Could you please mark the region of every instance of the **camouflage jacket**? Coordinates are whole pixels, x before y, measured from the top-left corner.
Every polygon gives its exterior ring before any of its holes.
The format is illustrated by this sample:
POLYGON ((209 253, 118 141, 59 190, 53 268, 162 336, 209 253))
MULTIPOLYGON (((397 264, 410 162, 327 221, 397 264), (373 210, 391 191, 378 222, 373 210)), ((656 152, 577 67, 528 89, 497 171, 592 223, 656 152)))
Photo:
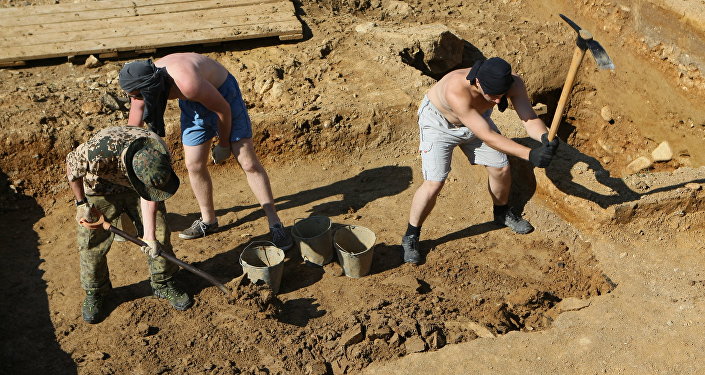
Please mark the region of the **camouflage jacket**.
POLYGON ((86 195, 108 195, 120 193, 132 190, 123 160, 122 155, 132 141, 144 137, 151 137, 163 142, 159 136, 144 128, 132 126, 116 126, 103 129, 94 135, 86 142, 80 145, 66 156, 67 168, 67 177, 71 182, 83 177, 83 184, 86 195))

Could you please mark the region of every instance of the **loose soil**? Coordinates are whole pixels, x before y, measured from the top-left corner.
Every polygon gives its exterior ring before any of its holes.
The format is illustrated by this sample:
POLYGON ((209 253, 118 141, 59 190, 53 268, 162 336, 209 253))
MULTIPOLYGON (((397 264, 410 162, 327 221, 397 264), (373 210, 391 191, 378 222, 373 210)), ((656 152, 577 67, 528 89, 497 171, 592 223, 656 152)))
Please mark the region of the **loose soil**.
MULTIPOLYGON (((234 292, 227 296, 204 280, 183 270, 179 274, 196 305, 182 313, 150 295, 144 255, 131 243, 114 243, 108 257, 113 287, 107 319, 93 326, 82 321, 73 202, 63 174, 65 154, 103 127, 126 124, 126 106, 116 78, 124 60, 103 61, 95 68, 58 59, 0 70, 0 212, 2 255, 0 282, 4 302, 0 373, 105 374, 275 374, 406 373, 459 373, 471 368, 481 372, 520 373, 531 367, 535 372, 694 373, 704 369, 695 356, 702 334, 698 329, 705 293, 703 206, 705 115, 702 108, 705 90, 698 59, 685 60, 688 50, 668 43, 679 35, 644 36, 630 15, 668 10, 629 2, 588 1, 576 6, 561 2, 496 1, 468 2, 323 0, 295 4, 307 34, 302 42, 263 40, 161 50, 154 57, 185 49, 206 54, 225 65, 239 79, 253 122, 256 149, 269 173, 279 212, 286 225, 310 215, 330 216, 336 227, 350 223, 372 229, 378 236, 370 275, 357 279, 346 277, 337 262, 319 268, 305 263, 296 249, 288 253, 279 294, 244 280, 238 256, 249 242, 268 238, 267 223, 234 159, 210 168, 221 231, 204 239, 182 240, 176 235, 200 215, 184 169, 175 102, 166 109, 167 138, 183 187, 166 203, 176 257, 214 275, 234 292), (493 224, 485 170, 468 165, 457 153, 448 182, 422 232, 425 263, 416 267, 402 263, 400 240, 406 225, 411 197, 421 181, 415 108, 435 78, 403 62, 395 45, 371 32, 355 28, 401 30, 433 23, 445 24, 467 42, 461 66, 468 66, 479 57, 503 56, 526 79, 532 101, 549 106, 542 118, 549 124, 572 54, 575 35, 556 15, 563 12, 593 33, 615 60, 615 72, 598 71, 586 55, 559 134, 564 143, 550 169, 534 170, 527 162, 511 157, 513 176, 512 205, 538 229, 523 237, 493 224), (611 317, 600 337, 608 346, 587 353, 608 353, 624 341, 632 358, 617 364, 583 352, 589 362, 578 365, 568 345, 581 329, 576 313, 593 328, 601 318, 611 317), (625 168, 635 157, 646 156, 663 141, 670 141, 675 157, 634 175, 625 168), (655 321, 672 323, 657 336, 683 353, 681 357, 644 359, 659 349, 649 325, 655 321), (508 355, 504 339, 515 343, 517 361, 492 361, 493 355, 508 355), (621 329, 641 320, 626 339, 621 329), (548 339, 534 353, 530 341, 548 339), (652 366, 628 367, 640 358, 652 366), (600 115, 604 106, 611 108, 611 120, 600 115), (549 358, 574 364, 561 368, 549 358), (664 309, 669 302, 682 308, 664 309), (648 291, 636 287, 642 280, 648 291)), ((531 146, 511 110, 494 118, 503 133, 531 146)), ((2 6, 25 6, 55 2, 2 0, 2 6)))

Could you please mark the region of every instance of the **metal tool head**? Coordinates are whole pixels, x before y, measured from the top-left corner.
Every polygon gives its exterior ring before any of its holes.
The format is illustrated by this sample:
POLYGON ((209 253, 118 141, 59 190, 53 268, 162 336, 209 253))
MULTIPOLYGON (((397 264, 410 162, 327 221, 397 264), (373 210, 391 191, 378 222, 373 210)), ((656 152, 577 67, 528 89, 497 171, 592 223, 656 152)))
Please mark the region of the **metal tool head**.
POLYGON ((614 70, 615 67, 611 59, 600 43, 593 39, 592 35, 588 30, 583 29, 574 22, 562 14, 558 15, 575 30, 578 34, 576 41, 577 46, 583 50, 587 50, 589 49, 599 69, 607 69, 614 70))

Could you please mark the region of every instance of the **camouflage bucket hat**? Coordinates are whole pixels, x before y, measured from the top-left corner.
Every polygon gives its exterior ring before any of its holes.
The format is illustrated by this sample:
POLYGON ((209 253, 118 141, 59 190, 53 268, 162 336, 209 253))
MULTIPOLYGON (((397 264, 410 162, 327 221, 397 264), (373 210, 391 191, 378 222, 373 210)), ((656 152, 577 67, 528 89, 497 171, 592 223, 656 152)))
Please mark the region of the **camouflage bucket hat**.
POLYGON ((170 158, 166 147, 157 139, 144 137, 133 141, 128 147, 124 155, 124 163, 126 167, 128 178, 133 187, 141 197, 147 200, 156 202, 163 201, 172 196, 177 190, 180 183, 179 179, 172 169, 170 158))

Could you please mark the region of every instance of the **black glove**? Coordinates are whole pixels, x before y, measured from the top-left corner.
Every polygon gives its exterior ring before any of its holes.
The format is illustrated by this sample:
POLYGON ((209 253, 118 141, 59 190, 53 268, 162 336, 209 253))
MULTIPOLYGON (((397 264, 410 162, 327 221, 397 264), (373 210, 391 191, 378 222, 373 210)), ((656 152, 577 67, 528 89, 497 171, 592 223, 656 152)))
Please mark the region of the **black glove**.
POLYGON ((558 148, 559 142, 559 138, 555 136, 553 140, 549 142, 548 139, 548 133, 544 133, 543 135, 542 133, 541 140, 542 144, 550 148, 551 150, 552 155, 556 155, 555 154, 558 148))
POLYGON ((538 147, 531 150, 529 156, 529 161, 535 166, 540 168, 544 168, 548 167, 551 161, 553 156, 556 152, 559 144, 558 138, 554 138, 551 142, 548 141, 547 133, 544 133, 541 137, 542 145, 538 147))

